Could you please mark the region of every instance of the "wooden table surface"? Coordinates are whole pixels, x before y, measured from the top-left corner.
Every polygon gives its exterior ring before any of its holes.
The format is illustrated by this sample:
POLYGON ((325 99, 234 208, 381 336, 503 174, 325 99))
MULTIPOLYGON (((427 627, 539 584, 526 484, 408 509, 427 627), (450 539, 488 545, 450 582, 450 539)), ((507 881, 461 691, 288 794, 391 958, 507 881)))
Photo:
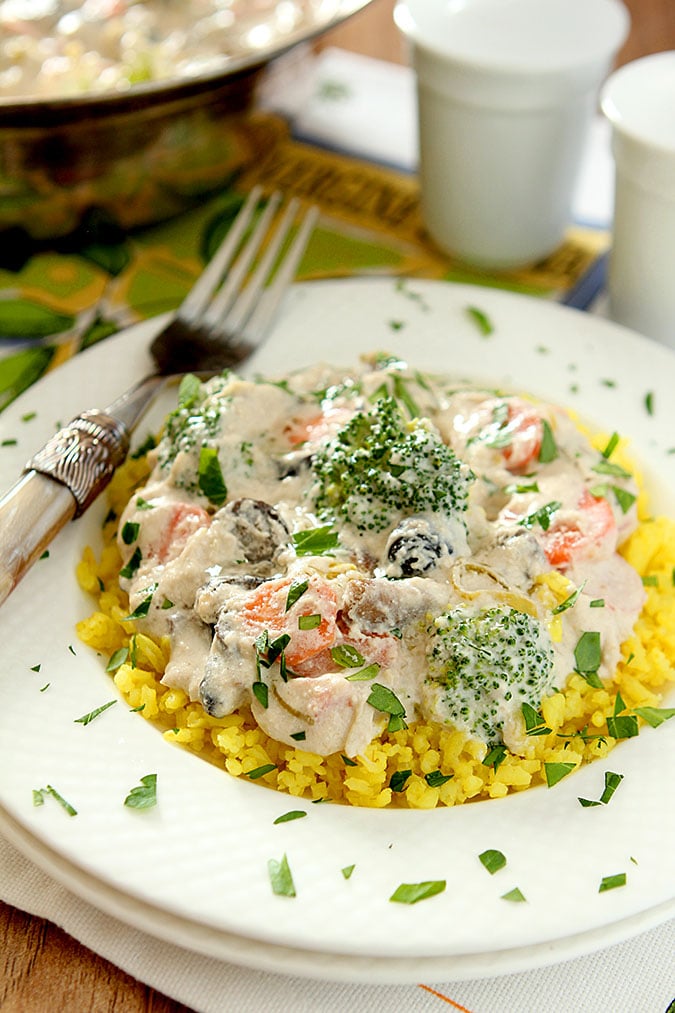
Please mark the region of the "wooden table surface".
MULTIPOLYGON (((0 1013, 100 1013, 118 1010, 124 1013, 178 1013, 187 1009, 136 981, 114 966, 90 952, 51 924, 0 902, 0 1013)), ((336 46, 386 60, 405 63, 405 49, 391 19, 394 0, 374 0, 368 8, 343 25, 324 36, 317 46, 336 46)), ((675 0, 624 0, 633 17, 630 35, 618 58, 619 65, 653 52, 675 49, 675 0)))

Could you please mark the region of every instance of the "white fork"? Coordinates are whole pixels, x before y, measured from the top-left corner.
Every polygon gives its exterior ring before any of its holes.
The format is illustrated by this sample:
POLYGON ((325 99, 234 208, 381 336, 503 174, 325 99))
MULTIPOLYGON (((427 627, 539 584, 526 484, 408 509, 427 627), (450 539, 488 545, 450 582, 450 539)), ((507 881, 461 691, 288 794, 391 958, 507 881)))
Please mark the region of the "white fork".
POLYGON ((156 369, 105 409, 84 411, 58 432, 26 464, 23 476, 0 501, 0 605, 65 524, 85 511, 108 484, 114 472, 128 454, 131 433, 168 378, 192 372, 205 376, 233 367, 248 357, 266 337, 278 305, 293 278, 319 213, 313 206, 299 216, 295 235, 286 251, 281 252, 298 218, 299 202, 291 198, 275 230, 271 232, 272 221, 283 198, 276 192, 267 201, 249 237, 245 238, 262 197, 260 186, 252 190, 214 256, 169 323, 154 339, 149 347, 156 369), (270 231, 270 238, 253 270, 254 260, 270 231))

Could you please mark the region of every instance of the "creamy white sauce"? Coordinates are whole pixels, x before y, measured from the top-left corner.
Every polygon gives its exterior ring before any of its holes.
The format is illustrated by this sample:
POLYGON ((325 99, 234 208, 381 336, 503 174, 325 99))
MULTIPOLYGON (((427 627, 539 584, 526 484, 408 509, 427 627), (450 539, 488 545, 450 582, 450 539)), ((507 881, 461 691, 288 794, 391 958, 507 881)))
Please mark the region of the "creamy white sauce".
POLYGON ((640 579, 615 550, 636 525, 635 482, 593 448, 565 412, 555 407, 477 390, 453 391, 448 380, 420 376, 402 362, 365 363, 349 376, 322 365, 273 383, 244 381, 234 376, 210 380, 197 400, 180 407, 168 421, 148 483, 132 497, 121 520, 119 542, 128 575, 121 578, 134 608, 149 606, 139 625, 153 636, 169 635, 173 652, 163 682, 183 689, 216 717, 248 704, 261 727, 277 740, 322 754, 362 752, 374 736, 421 718, 457 727, 488 743, 502 742, 516 751, 526 748, 522 703, 539 709, 543 696, 564 685, 576 665, 575 652, 584 632, 599 635, 598 677, 610 677, 645 598, 640 579), (298 538, 318 531, 334 541, 303 552, 298 538), (217 455, 216 473, 205 474, 205 454, 217 455))

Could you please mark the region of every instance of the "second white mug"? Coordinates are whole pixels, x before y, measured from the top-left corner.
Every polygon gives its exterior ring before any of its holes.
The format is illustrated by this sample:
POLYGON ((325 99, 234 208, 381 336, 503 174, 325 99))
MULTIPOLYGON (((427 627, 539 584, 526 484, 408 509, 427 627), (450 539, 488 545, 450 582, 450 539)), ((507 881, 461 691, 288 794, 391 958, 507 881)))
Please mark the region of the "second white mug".
POLYGON ((675 348, 675 50, 651 55, 627 64, 610 77, 602 92, 602 108, 612 126, 616 184, 612 248, 610 252, 608 282, 610 316, 615 320, 675 348))

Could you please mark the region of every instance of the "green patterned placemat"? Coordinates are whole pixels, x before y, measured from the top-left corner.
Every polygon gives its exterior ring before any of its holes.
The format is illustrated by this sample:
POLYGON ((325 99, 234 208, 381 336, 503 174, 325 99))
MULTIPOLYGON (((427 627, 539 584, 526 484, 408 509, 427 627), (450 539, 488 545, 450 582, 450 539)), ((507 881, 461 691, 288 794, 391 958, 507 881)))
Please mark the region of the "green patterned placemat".
POLYGON ((129 234, 105 217, 91 213, 75 236, 23 251, 6 247, 0 253, 0 305, 0 410, 45 373, 84 348, 137 321, 174 309, 189 290, 235 215, 247 190, 256 182, 319 203, 322 213, 297 274, 302 279, 382 274, 434 278, 503 287, 549 298, 558 298, 578 282, 608 246, 607 234, 590 230, 571 229, 561 248, 546 260, 523 271, 494 274, 477 271, 455 262, 437 250, 424 234, 419 213, 417 183, 411 177, 293 141, 275 116, 268 118, 270 145, 264 157, 237 173, 225 189, 181 216, 129 234))

